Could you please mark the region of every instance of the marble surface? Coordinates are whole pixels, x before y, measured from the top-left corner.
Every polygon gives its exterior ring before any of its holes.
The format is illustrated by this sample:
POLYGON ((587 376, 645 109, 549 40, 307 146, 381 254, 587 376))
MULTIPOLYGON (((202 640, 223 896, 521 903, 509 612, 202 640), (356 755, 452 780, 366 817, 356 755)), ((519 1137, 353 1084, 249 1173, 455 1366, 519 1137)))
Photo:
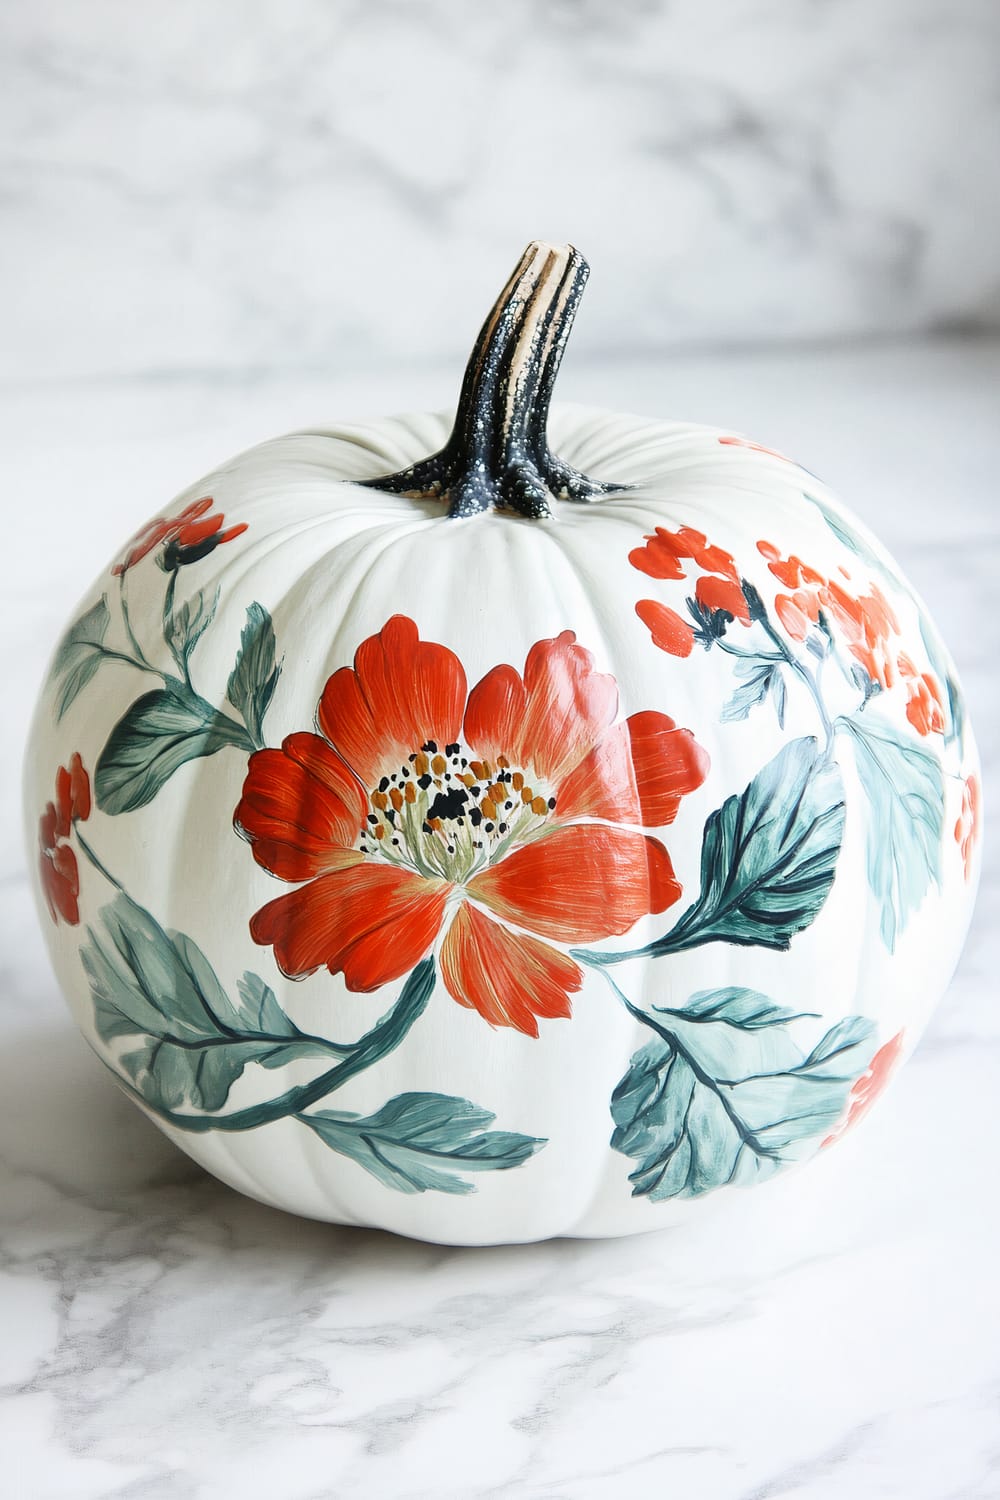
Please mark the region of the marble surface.
POLYGON ((996 247, 1000 236, 1000 9, 994 0, 619 0, 507 0, 506 5, 461 5, 454 0, 289 0, 280 6, 217 0, 179 0, 146 9, 138 26, 130 0, 6 0, 0 20, 0 213, 0 279, 15 291, 6 314, 0 372, 19 377, 107 372, 321 368, 332 358, 370 369, 465 352, 460 330, 475 327, 529 237, 574 241, 596 268, 576 341, 596 355, 670 346, 909 331, 956 324, 1000 326, 996 247))
MULTIPOLYGON (((298 1221, 244 1199, 201 1174, 116 1092, 69 1022, 46 964, 23 865, 16 791, 20 744, 45 658, 82 586, 141 518, 221 457, 270 433, 332 418, 450 401, 456 372, 430 365, 374 379, 86 382, 9 392, 0 458, 8 522, 3 618, 6 680, 0 842, 0 1489, 6 1500, 326 1500, 362 1496, 367 1500, 629 1500, 664 1494, 710 1500, 988 1500, 1000 1495, 1000 1214, 996 1202, 1000 860, 989 842, 977 918, 952 988, 913 1060, 866 1123, 806 1170, 713 1202, 685 1228, 619 1242, 557 1242, 511 1249, 453 1250, 298 1221)), ((984 755, 988 798, 997 776, 997 407, 1000 343, 969 341, 808 354, 706 357, 618 365, 567 358, 562 397, 724 424, 786 449, 823 474, 884 536, 932 606, 961 668, 984 755)))

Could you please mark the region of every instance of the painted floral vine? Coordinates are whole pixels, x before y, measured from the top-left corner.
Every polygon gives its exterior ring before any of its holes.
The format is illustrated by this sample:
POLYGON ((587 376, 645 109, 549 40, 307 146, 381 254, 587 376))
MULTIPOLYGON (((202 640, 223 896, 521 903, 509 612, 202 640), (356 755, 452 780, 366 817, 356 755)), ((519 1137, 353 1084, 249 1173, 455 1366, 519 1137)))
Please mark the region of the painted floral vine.
MULTIPOLYGON (((290 1117, 395 1191, 472 1192, 471 1173, 519 1167, 546 1144, 541 1137, 493 1129, 493 1113, 456 1095, 402 1093, 366 1117, 318 1106, 401 1044, 441 982, 452 999, 496 1026, 536 1039, 542 1023, 569 1018, 586 969, 602 973, 614 998, 649 1033, 611 1097, 612 1147, 630 1159, 632 1193, 654 1201, 759 1179, 835 1140, 868 1109, 900 1058, 902 1032, 879 1045, 872 1021, 850 1015, 817 1037, 815 1020, 744 987, 699 992, 678 1008, 636 1006, 612 976, 616 965, 718 942, 783 950, 817 918, 835 880, 845 806, 835 741, 847 741, 871 809, 867 870, 890 951, 940 870, 945 797, 940 761, 918 742, 936 735, 962 749, 961 701, 933 638, 921 663, 902 651, 890 593, 907 585, 831 510, 812 500, 850 554, 884 577, 852 592, 846 565, 832 578, 762 538, 757 549, 780 588, 769 607, 730 554, 692 527, 658 527, 630 552, 631 565, 658 587, 635 606, 655 648, 685 659, 698 647, 732 656, 737 683, 720 716, 740 721, 768 700, 783 726, 789 689, 808 694, 819 733, 793 739, 705 821, 699 891, 661 935, 636 948, 598 947, 673 909, 684 896, 662 834, 706 776, 708 757, 691 732, 654 707, 621 717, 617 685, 569 630, 531 646, 522 668, 501 662, 470 688, 459 656, 443 643, 421 640, 415 620, 394 615, 325 683, 313 727, 268 745, 263 727, 282 671, 271 617, 259 602, 249 606, 221 710, 195 689, 196 647, 215 619, 217 595, 176 600, 179 572, 244 534, 203 498, 142 528, 111 571, 117 585, 75 623, 56 652, 55 709, 60 719, 98 671, 124 668, 157 680, 116 723, 90 777, 74 753, 39 821, 41 884, 53 921, 79 923, 80 853, 111 890, 81 949, 105 1060, 123 1087, 178 1131, 248 1131, 290 1117), (287 888, 248 917, 251 936, 292 979, 326 969, 363 994, 403 981, 397 996, 362 1037, 344 1042, 300 1030, 263 977, 248 971, 228 990, 188 935, 168 932, 131 898, 80 832, 93 806, 114 817, 147 805, 184 762, 228 748, 249 758, 234 825, 259 865, 287 888), (273 1071, 302 1056, 326 1062, 318 1077, 249 1106, 230 1106, 230 1092, 249 1066, 273 1071), (128 575, 152 561, 165 575, 161 640, 140 643, 128 611, 128 575), (822 682, 831 665, 858 695, 853 713, 831 716, 822 682), (876 698, 903 692, 910 737, 872 710, 876 698), (670 584, 692 584, 684 615, 668 601, 670 584)), ((979 782, 967 776, 953 838, 968 874, 979 825, 979 782)))

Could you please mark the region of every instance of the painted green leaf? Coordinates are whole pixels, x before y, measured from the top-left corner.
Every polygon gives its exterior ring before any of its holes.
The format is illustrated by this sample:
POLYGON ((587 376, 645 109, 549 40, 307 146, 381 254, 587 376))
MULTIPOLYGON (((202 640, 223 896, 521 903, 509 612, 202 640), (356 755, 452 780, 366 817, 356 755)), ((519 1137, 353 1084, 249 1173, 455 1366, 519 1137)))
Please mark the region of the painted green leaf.
POLYGON ((219 599, 219 589, 209 601, 201 591, 175 607, 173 603, 173 586, 176 581, 176 574, 171 574, 171 588, 168 592, 169 607, 165 611, 163 624, 165 641, 181 671, 185 672, 193 651, 215 616, 219 599))
POLYGON ((52 666, 52 676, 60 679, 56 705, 57 718, 61 719, 71 704, 97 671, 105 657, 102 649, 110 618, 106 594, 78 619, 64 636, 57 648, 52 666))
POLYGON ((130 812, 149 803, 179 767, 192 759, 213 754, 228 745, 248 750, 253 747, 243 726, 223 715, 187 686, 170 678, 162 688, 151 691, 134 702, 113 729, 96 765, 95 789, 98 808, 112 815, 130 812))
POLYGON ((865 537, 855 524, 825 501, 810 493, 804 491, 804 498, 816 507, 829 528, 842 544, 870 568, 879 574, 897 591, 912 595, 911 589, 887 557, 877 550, 874 544, 865 537))
POLYGON ((410 1194, 430 1189, 456 1194, 472 1192, 474 1187, 457 1173, 509 1169, 519 1166, 545 1144, 544 1140, 509 1132, 488 1130, 496 1116, 465 1099, 441 1094, 413 1092, 396 1096, 375 1113, 365 1117, 343 1113, 320 1112, 298 1116, 329 1146, 357 1162, 385 1186, 410 1194))
POLYGON ((656 1009, 639 1017, 656 1032, 656 1037, 637 1052, 612 1097, 613 1148, 637 1162, 630 1176, 634 1194, 655 1200, 696 1196, 728 1184, 748 1184, 765 1179, 790 1164, 812 1154, 843 1115, 852 1085, 868 1068, 874 1051, 875 1027, 868 1019, 853 1015, 829 1029, 811 1051, 803 1052, 794 1034, 805 1019, 751 990, 733 988, 696 994, 679 1010, 656 1009))
POLYGON ((232 1086, 250 1062, 273 1068, 299 1057, 325 1057, 331 1049, 325 1040, 302 1033, 281 1009, 269 987, 254 975, 244 976, 240 1005, 233 1005, 200 948, 185 934, 169 933, 122 892, 100 914, 100 930, 90 929, 81 957, 90 984, 97 1032, 106 1045, 125 1038, 129 1044, 118 1059, 143 1099, 154 1108, 169 1109, 185 1106, 216 1111, 225 1103, 232 1086))
POLYGON ((281 665, 276 662, 276 641, 270 614, 261 604, 254 602, 247 609, 247 622, 242 631, 240 648, 227 687, 227 699, 241 715, 257 748, 263 746, 262 725, 281 672, 281 665))
MULTIPOLYGON (((641 951, 649 956, 678 951, 716 940, 786 950, 792 937, 810 925, 824 904, 833 882, 844 826, 843 790, 839 769, 811 736, 790 741, 754 778, 742 793, 731 797, 707 819, 703 836, 700 896, 668 934, 641 951)), ((614 962, 618 956, 591 954, 587 961, 614 962)))
POLYGON ((866 861, 869 884, 881 907, 881 937, 891 953, 899 936, 934 882, 939 882, 945 799, 943 772, 937 756, 890 726, 871 718, 841 717, 836 725, 851 735, 859 778, 870 804, 866 830, 866 861))
POLYGON ((781 670, 781 663, 758 659, 749 658, 737 662, 734 669, 736 677, 740 680, 720 714, 722 722, 732 722, 746 719, 753 708, 765 702, 770 694, 773 700, 780 728, 783 727, 786 697, 784 681, 781 670))

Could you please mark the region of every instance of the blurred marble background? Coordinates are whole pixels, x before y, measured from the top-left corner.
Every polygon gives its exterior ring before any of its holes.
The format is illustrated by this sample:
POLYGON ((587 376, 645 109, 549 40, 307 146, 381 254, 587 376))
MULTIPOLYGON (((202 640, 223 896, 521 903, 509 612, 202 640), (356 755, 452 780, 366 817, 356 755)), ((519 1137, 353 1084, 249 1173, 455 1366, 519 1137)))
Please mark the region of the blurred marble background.
POLYGON ((1000 1493, 1000 1209, 996 1198, 1000 848, 988 835, 980 903, 959 971, 914 1059, 867 1122, 813 1168, 722 1203, 689 1229, 631 1240, 456 1251, 298 1221, 240 1198, 199 1171, 120 1098, 72 1025, 43 952, 21 837, 18 770, 31 707, 50 651, 79 592, 141 519, 230 453, 287 428, 452 401, 469 339, 526 239, 574 239, 595 267, 560 383, 559 398, 720 424, 797 455, 847 499, 888 543, 933 610, 958 663, 983 751, 987 809, 1000 775, 997 442, 1000 350, 1000 0, 510 0, 498 6, 426 0, 183 0, 147 7, 116 0, 5 0, 0 10, 0 490, 6 522, 0 632, 5 652, 0 815, 0 1492, 3 1500, 575 1500, 845 1500, 996 1500, 1000 1493))
POLYGON ((676 348, 1000 327, 1000 9, 995 0, 606 0, 509 0, 503 5, 463 5, 454 0, 184 0, 140 9, 124 0, 6 0, 1 18, 0 280, 13 290, 0 357, 0 376, 48 379, 88 375, 367 370, 462 354, 492 292, 529 238, 573 239, 596 268, 573 348, 579 360, 676 348))

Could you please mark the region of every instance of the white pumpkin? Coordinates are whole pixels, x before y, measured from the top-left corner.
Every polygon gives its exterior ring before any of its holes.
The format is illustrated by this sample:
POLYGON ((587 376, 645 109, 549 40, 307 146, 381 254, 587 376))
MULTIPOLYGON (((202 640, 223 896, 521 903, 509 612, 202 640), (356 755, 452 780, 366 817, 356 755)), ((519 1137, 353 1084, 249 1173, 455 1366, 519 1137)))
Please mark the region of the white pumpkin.
POLYGON ((181 1148, 241 1192, 307 1216, 467 1244, 644 1231, 676 1220, 714 1188, 755 1183, 823 1148, 861 1114, 917 1040, 956 963, 976 888, 978 765, 953 667, 921 605, 884 550, 815 478, 787 459, 712 429, 556 405, 547 402, 587 267, 575 251, 532 245, 507 285, 473 352, 456 422, 423 414, 267 441, 208 475, 140 533, 89 592, 57 652, 37 710, 27 763, 27 815, 51 957, 80 1028, 111 1074, 181 1148))

